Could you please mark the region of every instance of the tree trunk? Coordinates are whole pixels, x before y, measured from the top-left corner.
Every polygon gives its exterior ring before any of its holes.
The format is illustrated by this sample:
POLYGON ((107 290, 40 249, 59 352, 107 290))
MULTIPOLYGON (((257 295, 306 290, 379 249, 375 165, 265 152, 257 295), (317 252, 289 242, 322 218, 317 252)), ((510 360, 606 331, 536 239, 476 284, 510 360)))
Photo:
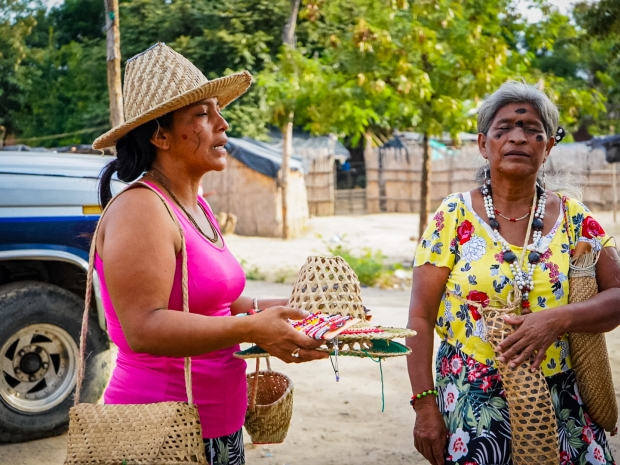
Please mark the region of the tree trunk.
POLYGON ((288 20, 284 27, 282 35, 282 39, 283 43, 295 48, 295 36, 296 22, 301 1, 302 0, 291 0, 291 12, 288 20))
POLYGON ((423 154, 421 178, 420 205, 420 217, 418 238, 422 238, 428 222, 428 217, 430 209, 430 187, 431 165, 431 155, 429 147, 429 140, 428 133, 425 131, 423 138, 423 154))
POLYGON ((288 210, 288 181, 290 170, 290 162, 293 150, 293 114, 291 113, 287 124, 282 128, 283 144, 282 148, 283 154, 281 169, 281 183, 282 205, 282 218, 283 226, 282 233, 283 239, 291 239, 291 231, 288 210))
POLYGON ((118 0, 104 0, 106 15, 106 23, 107 39, 106 43, 107 47, 107 79, 109 94, 110 121, 113 128, 124 122, 121 75, 120 33, 119 10, 119 4, 118 0))
MULTIPOLYGON (((282 129, 281 127, 283 139, 281 174, 282 215, 283 227, 282 233, 283 239, 291 239, 291 231, 288 210, 288 181, 290 170, 290 162, 293 151, 293 128, 294 112, 291 112, 288 117, 288 121, 282 129)), ((283 29, 282 36, 283 43, 293 49, 295 49, 295 33, 297 17, 301 0, 291 0, 291 12, 288 20, 283 29)))

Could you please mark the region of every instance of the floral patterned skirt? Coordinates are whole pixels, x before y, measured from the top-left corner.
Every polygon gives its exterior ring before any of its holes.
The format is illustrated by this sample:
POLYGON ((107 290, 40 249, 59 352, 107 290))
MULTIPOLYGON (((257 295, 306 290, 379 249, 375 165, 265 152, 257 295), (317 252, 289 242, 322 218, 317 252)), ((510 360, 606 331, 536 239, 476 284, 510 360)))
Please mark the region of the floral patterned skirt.
MULTIPOLYGON (((506 400, 500 376, 497 370, 475 360, 445 341, 441 344, 437 357, 437 401, 449 431, 450 437, 446 455, 446 464, 473 465, 511 465, 511 428, 506 400)), ((570 370, 547 378, 558 425, 561 465, 604 464, 615 464, 603 429, 593 422, 585 411, 576 383, 574 371, 570 370)))
POLYGON ((243 437, 243 433, 242 428, 236 432, 226 436, 210 439, 204 437, 205 451, 207 462, 211 465, 245 465, 245 457, 243 437))

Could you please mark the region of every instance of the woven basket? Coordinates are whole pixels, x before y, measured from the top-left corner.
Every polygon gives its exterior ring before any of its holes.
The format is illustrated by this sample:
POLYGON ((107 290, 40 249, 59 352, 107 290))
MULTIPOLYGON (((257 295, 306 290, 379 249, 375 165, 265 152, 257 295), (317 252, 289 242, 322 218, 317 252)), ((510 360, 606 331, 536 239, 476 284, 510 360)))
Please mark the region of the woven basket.
MULTIPOLYGON (((605 335, 601 333, 569 333, 568 337, 571 357, 579 391, 587 411, 593 421, 609 432, 615 432, 618 416, 618 408, 607 349, 605 335)), ((585 266, 576 266, 574 259, 569 274, 569 303, 582 302, 597 294, 598 288, 595 273, 596 258, 593 253, 579 257, 581 263, 586 262, 585 266)))
POLYGON ((365 321, 366 319, 361 297, 360 283, 356 274, 342 257, 330 257, 310 256, 300 271, 291 296, 288 303, 289 307, 299 308, 313 313, 320 312, 331 314, 337 313, 354 317, 365 321))
POLYGON ((109 405, 81 404, 71 409, 70 414, 69 438, 65 465, 118 465, 123 463, 127 465, 162 464, 207 464, 204 454, 204 446, 196 407, 183 402, 165 402, 156 404, 138 405, 109 405), (202 458, 197 452, 202 451, 202 458))
MULTIPOLYGON (((185 358, 184 370, 186 391, 188 402, 168 402, 136 405, 110 404, 103 405, 80 403, 80 395, 84 377, 85 345, 90 309, 95 248, 100 220, 93 236, 90 250, 86 289, 85 307, 82 321, 78 373, 74 404, 69 413, 69 427, 65 465, 138 465, 207 464, 198 411, 193 401, 190 358, 185 358)), ((162 195, 146 184, 139 182, 128 187, 128 189, 141 185, 155 193, 163 203, 181 234, 183 310, 189 313, 188 294, 187 250, 183 231, 175 215, 162 195)), ((113 202, 119 196, 115 196, 102 213, 102 217, 113 202)))
MULTIPOLYGON (((532 373, 530 369, 531 364, 527 362, 514 369, 496 360, 497 365, 506 395, 512 432, 512 457, 514 465, 526 464, 530 465, 535 464, 556 465, 560 463, 556 418, 547 384, 540 369, 532 373)), ((487 337, 494 349, 509 335, 513 332, 514 328, 504 322, 503 316, 514 316, 513 309, 485 309, 483 314, 487 328, 487 337)), ((496 349, 496 358, 501 354, 496 349)))
POLYGON ((291 421, 293 406, 293 383, 286 375, 271 370, 268 359, 268 370, 259 371, 260 358, 256 358, 256 372, 247 375, 248 393, 249 403, 244 426, 250 437, 253 444, 278 444, 283 442, 286 437, 291 421))

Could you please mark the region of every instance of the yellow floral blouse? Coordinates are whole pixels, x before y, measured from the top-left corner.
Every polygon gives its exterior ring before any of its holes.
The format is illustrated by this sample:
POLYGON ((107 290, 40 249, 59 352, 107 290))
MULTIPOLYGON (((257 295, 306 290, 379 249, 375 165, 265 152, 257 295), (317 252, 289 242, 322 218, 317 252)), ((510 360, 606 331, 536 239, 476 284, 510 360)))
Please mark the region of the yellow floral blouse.
MULTIPOLYGON (((480 362, 494 367, 494 353, 485 336, 482 319, 476 307, 465 304, 459 298, 493 306, 499 306, 498 302, 506 301, 512 286, 512 273, 507 263, 503 261, 500 246, 495 240, 491 227, 475 213, 471 205, 471 193, 451 194, 443 201, 420 241, 415 254, 414 267, 429 263, 436 266, 446 267, 451 270, 437 315, 436 332, 449 343, 480 362)), ((541 259, 534 272, 534 288, 529 294, 531 310, 535 312, 568 304, 568 276, 570 255, 578 241, 587 240, 597 247, 607 239, 606 234, 581 202, 564 197, 561 202, 563 206, 551 231, 542 238, 538 248, 541 253, 541 259)), ((547 350, 547 357, 542 366, 544 375, 549 376, 572 368, 566 335, 547 350)), ((510 246, 518 257, 522 251, 521 247, 510 246)), ((547 210, 546 215, 553 215, 557 213, 547 210)), ((606 245, 613 245, 610 240, 606 245)))

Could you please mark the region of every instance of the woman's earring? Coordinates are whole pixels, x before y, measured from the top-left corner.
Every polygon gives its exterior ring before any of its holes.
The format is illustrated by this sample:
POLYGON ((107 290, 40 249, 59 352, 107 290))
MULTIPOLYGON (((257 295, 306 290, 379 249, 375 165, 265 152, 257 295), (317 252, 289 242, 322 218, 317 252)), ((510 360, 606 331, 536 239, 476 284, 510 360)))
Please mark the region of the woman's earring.
POLYGON ((484 176, 486 186, 491 184, 490 179, 490 169, 488 159, 487 161, 487 165, 484 170, 484 176))
POLYGON ((542 179, 543 189, 546 190, 545 170, 545 162, 543 162, 542 169, 542 179))
POLYGON ((558 127, 557 132, 556 130, 556 135, 554 136, 555 140, 555 145, 556 145, 563 140, 566 136, 566 132, 562 127, 558 127))

